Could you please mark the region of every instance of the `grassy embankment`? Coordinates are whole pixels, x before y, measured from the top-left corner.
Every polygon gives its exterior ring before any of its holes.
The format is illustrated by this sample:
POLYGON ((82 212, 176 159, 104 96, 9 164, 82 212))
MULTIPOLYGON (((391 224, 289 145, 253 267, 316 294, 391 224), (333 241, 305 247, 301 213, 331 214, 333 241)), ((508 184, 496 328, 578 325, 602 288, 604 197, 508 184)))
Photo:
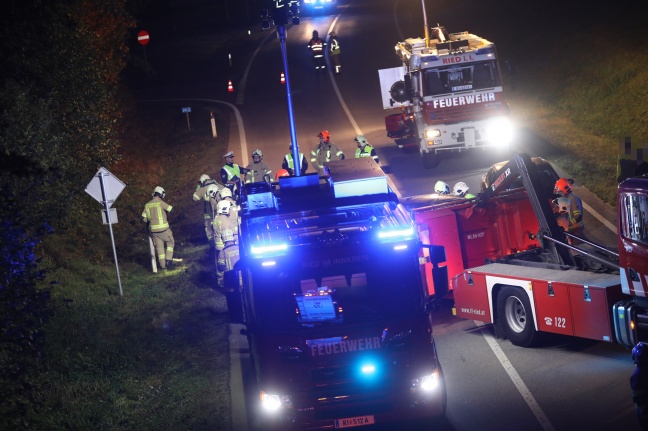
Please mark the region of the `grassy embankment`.
POLYGON ((123 161, 108 169, 127 185, 116 202, 119 221, 114 230, 124 296, 120 297, 108 228, 101 225, 98 203, 93 202, 86 224, 57 234, 47 240, 47 254, 57 257, 44 259, 44 266, 56 267, 49 276, 60 283, 53 291, 54 317, 48 325, 48 371, 31 379, 40 391, 31 418, 36 425, 33 429, 158 430, 203 430, 230 429, 230 414, 226 304, 222 295, 212 289, 215 282, 213 255, 209 256, 202 221, 202 204, 193 202, 191 196, 201 173, 217 174, 228 134, 227 121, 219 117, 219 139, 212 139, 208 111, 194 108, 192 130, 189 134, 178 106, 149 105, 141 106, 136 129, 130 130, 128 147, 123 152, 123 161), (177 269, 156 274, 151 273, 146 230, 139 220, 141 211, 156 184, 166 189, 168 203, 174 206, 170 220, 176 243, 177 269))
POLYGON ((531 34, 514 49, 518 52, 519 67, 516 73, 517 81, 516 90, 510 93, 512 114, 519 123, 562 150, 562 154, 546 156, 574 177, 578 184, 586 187, 611 205, 615 205, 617 155, 624 136, 632 136, 633 143, 648 142, 648 54, 640 42, 646 37, 640 34, 641 29, 631 24, 608 27, 603 23, 581 28, 576 24, 572 27, 554 25, 555 31, 548 31, 545 20, 538 29, 523 34, 531 34))

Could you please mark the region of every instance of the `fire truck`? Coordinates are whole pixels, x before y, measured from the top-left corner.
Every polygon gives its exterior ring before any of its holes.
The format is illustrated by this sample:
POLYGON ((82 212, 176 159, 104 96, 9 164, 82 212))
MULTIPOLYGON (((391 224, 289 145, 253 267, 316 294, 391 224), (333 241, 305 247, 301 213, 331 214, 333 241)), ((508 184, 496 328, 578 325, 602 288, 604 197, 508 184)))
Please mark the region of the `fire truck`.
MULTIPOLYGON (((491 186, 472 200, 450 198, 435 202, 402 202, 410 207, 423 240, 443 244, 446 251, 448 272, 457 316, 493 324, 497 335, 519 346, 532 346, 544 332, 618 343, 631 347, 648 339, 648 176, 627 179, 618 186, 618 252, 566 233, 558 226, 552 206, 554 178, 548 176, 525 154, 520 154, 499 169, 491 186), (512 186, 521 182, 522 187, 512 186)), ((427 275, 427 289, 431 292, 435 289, 432 277, 427 275)), ((423 256, 423 276, 429 265, 423 256)))
MULTIPOLYGON (((421 245, 412 219, 388 185, 386 176, 371 158, 360 158, 327 163, 328 176, 307 175, 279 178, 279 183, 255 183, 246 185, 242 195, 239 241, 240 259, 226 279, 228 304, 233 321, 244 323, 254 370, 255 417, 260 418, 260 429, 277 428, 321 429, 343 428, 392 422, 402 423, 403 418, 420 419, 443 417, 446 407, 446 388, 432 332, 430 297, 422 285, 418 256, 421 245)), ((442 247, 428 246, 433 262, 445 260, 442 247)), ((447 282, 446 270, 437 265, 433 272, 440 286, 447 282)))
POLYGON ((401 148, 406 145, 417 145, 424 167, 429 168, 436 166, 442 153, 461 152, 471 149, 485 149, 491 147, 508 148, 512 138, 512 127, 509 117, 509 108, 504 96, 496 48, 493 43, 479 36, 466 32, 446 34, 445 27, 433 27, 432 38, 410 38, 396 44, 395 50, 402 66, 379 70, 383 109, 401 111, 388 115, 385 119, 387 134, 401 148))

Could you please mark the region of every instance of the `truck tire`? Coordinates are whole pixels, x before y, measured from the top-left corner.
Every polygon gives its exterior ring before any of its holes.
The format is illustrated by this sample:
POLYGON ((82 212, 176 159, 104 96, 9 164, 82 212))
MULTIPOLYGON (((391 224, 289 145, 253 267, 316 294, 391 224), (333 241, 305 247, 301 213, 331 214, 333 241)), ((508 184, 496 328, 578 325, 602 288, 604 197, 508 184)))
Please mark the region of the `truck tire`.
POLYGON ((520 288, 509 286, 504 286, 498 295, 497 300, 497 310, 498 322, 502 327, 506 336, 515 346, 528 347, 532 346, 536 338, 537 332, 535 329, 532 316, 530 303, 525 293, 520 288))
POLYGON ((430 169, 438 166, 439 162, 439 157, 433 154, 429 154, 421 152, 421 158, 424 169, 430 169))

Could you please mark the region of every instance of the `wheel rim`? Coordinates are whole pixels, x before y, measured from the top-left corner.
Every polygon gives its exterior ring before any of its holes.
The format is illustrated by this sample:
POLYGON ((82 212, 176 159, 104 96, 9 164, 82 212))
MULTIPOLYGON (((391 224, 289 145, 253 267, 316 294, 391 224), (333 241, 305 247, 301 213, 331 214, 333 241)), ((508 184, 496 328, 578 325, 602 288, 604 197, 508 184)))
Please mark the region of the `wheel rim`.
POLYGON ((515 296, 510 296, 512 297, 507 298, 505 304, 505 310, 506 320, 509 327, 510 328, 517 333, 521 333, 525 328, 527 321, 526 311, 521 301, 515 296))

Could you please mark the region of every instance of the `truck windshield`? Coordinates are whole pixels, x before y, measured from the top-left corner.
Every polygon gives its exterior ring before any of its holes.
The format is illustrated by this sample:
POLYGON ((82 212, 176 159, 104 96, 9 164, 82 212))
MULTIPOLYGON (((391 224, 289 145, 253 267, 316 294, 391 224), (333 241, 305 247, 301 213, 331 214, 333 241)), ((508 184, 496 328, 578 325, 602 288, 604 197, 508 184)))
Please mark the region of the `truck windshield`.
POLYGON ((333 265, 328 269, 322 269, 319 264, 314 268, 305 268, 308 264, 298 264, 294 269, 289 267, 258 273, 252 271, 249 275, 252 285, 251 294, 255 311, 265 328, 278 330, 298 328, 313 328, 325 325, 351 325, 385 321, 392 318, 412 316, 423 308, 423 291, 418 268, 415 260, 413 266, 411 256, 408 261, 377 264, 371 263, 368 255, 356 256, 351 265, 344 265, 340 267, 333 265))
POLYGON ((500 77, 495 59, 489 61, 477 62, 473 63, 452 65, 430 69, 425 69, 423 73, 423 88, 424 96, 431 96, 451 93, 469 90, 478 90, 496 87, 501 85, 500 81, 500 77))

